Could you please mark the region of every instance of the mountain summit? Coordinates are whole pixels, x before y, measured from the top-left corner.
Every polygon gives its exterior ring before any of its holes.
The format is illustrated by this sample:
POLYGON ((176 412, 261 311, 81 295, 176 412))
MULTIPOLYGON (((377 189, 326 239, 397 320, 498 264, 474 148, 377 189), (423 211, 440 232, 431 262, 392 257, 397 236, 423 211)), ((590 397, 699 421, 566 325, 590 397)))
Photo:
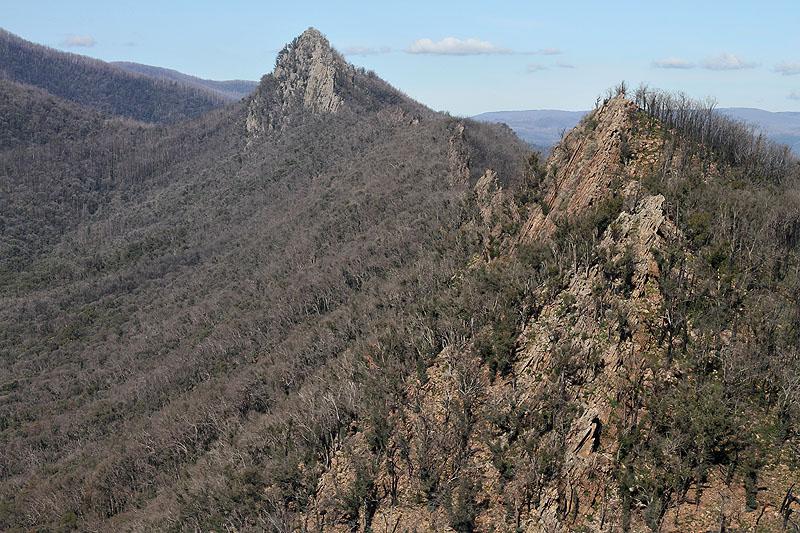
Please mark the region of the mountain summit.
POLYGON ((264 76, 248 107, 246 126, 249 135, 258 136, 264 132, 276 129, 296 120, 299 114, 310 114, 315 115, 337 113, 345 109, 354 112, 373 111, 394 107, 403 113, 419 114, 425 111, 424 106, 413 101, 372 73, 349 64, 331 45, 325 36, 314 28, 309 28, 291 42, 279 53, 273 72, 264 76))
POLYGON ((338 90, 348 74, 352 74, 353 68, 345 63, 342 57, 332 49, 327 39, 317 29, 309 28, 279 54, 273 74, 278 92, 284 104, 295 105, 317 112, 336 112, 344 102, 338 90))

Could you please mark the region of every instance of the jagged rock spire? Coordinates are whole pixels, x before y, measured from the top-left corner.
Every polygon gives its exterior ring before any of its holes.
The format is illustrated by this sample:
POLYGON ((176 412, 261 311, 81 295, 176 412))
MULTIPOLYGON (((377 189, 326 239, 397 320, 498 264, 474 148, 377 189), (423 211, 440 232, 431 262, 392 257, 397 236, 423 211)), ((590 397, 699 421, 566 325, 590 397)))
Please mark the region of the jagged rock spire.
POLYGON ((328 40, 317 29, 309 28, 298 37, 279 54, 273 74, 281 92, 283 101, 301 105, 305 108, 318 112, 336 112, 343 103, 342 97, 337 93, 335 85, 337 70, 347 66, 339 54, 332 49, 328 40))
POLYGON ((330 44, 323 34, 314 28, 308 28, 283 49, 278 55, 273 72, 263 77, 249 104, 245 125, 250 138, 258 137, 269 131, 279 129, 309 115, 328 115, 342 113, 345 109, 355 112, 383 112, 395 120, 411 122, 431 113, 427 108, 412 100, 372 73, 357 68, 347 62, 330 44))
POLYGON ((548 161, 542 202, 547 208, 546 212, 538 206, 533 210, 522 233, 524 241, 531 242, 537 239, 550 237, 556 229, 558 219, 575 217, 608 195, 611 186, 622 174, 624 163, 623 153, 625 140, 632 132, 636 106, 622 94, 606 101, 603 105, 585 117, 582 122, 566 135, 554 149, 548 161))
POLYGON ((249 107, 246 126, 249 133, 257 135, 265 131, 277 128, 286 122, 292 111, 305 110, 314 113, 335 113, 342 107, 344 100, 338 86, 342 81, 352 77, 353 67, 346 63, 340 54, 334 50, 321 32, 314 28, 308 28, 283 49, 278 55, 274 71, 263 79, 249 107))

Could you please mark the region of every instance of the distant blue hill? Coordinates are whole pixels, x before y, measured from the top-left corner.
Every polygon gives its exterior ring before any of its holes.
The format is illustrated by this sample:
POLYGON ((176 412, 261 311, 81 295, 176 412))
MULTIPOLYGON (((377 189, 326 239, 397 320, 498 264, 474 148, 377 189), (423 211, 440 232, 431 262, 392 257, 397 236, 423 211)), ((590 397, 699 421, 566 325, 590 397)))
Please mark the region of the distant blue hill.
POLYGON ((775 141, 789 146, 795 154, 800 155, 800 112, 773 112, 752 108, 722 108, 717 110, 722 114, 754 125, 759 128, 770 138, 775 141))
MULTIPOLYGON (((500 111, 483 113, 472 117, 476 120, 486 122, 498 122, 505 123, 515 131, 519 137, 540 150, 547 151, 560 140, 563 132, 575 126, 586 113, 585 111, 541 110, 524 110, 520 111, 500 111)), ((752 124, 764 132, 770 139, 789 146, 795 154, 800 155, 800 112, 773 112, 752 108, 718 108, 718 112, 726 116, 752 124)))

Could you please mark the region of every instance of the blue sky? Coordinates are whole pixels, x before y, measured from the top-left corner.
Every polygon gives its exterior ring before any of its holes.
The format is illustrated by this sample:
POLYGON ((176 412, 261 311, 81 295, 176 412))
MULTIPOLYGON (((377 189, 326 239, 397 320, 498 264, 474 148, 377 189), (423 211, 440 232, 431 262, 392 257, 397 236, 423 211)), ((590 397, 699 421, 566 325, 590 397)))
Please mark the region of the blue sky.
POLYGON ((800 111, 800 0, 746 1, 546 1, 404 1, 386 2, 293 0, 273 1, 74 1, 0 0, 0 26, 34 42, 107 60, 127 60, 172 68, 212 79, 256 79, 271 70, 277 50, 310 25, 319 28, 354 63, 371 69, 411 96, 434 108, 465 116, 491 110, 526 109, 586 109, 600 93, 623 79, 635 86, 642 82, 665 89, 681 90, 697 98, 714 97, 721 106, 757 107, 775 111, 800 111))

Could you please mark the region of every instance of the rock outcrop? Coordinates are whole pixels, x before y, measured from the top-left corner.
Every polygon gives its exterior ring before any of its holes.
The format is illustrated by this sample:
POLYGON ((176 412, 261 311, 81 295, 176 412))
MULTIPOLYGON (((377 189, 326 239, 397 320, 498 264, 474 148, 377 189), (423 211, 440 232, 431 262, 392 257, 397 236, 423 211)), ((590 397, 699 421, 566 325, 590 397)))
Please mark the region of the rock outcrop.
POLYGON ((343 104, 343 97, 339 94, 337 85, 345 79, 354 75, 354 68, 346 63, 319 31, 313 28, 309 28, 281 51, 277 58, 274 71, 265 77, 249 105, 246 126, 248 132, 255 135, 280 127, 291 112, 305 110, 314 113, 335 113, 343 104))
POLYGON ((285 106, 296 105, 316 113, 335 112, 342 104, 342 98, 336 91, 335 82, 338 70, 354 70, 352 66, 347 66, 332 48, 325 37, 318 31, 312 28, 305 31, 294 43, 278 56, 273 75, 278 87, 277 93, 285 106))
POLYGON ((555 147, 546 167, 545 193, 539 205, 535 206, 522 233, 522 239, 533 240, 550 236, 560 218, 577 216, 603 198, 621 177, 627 132, 631 130, 636 110, 635 105, 623 98, 614 98, 603 104, 601 108, 590 114, 555 147))
POLYGON ((540 378, 564 364, 564 353, 581 369, 566 387, 566 395, 573 403, 574 415, 564 436, 562 476, 545 489, 533 531, 570 531, 570 524, 578 523, 594 531, 614 530, 615 518, 621 516, 621 503, 615 491, 609 491, 618 451, 614 420, 625 410, 614 408, 630 384, 653 378, 643 369, 642 356, 655 350, 650 333, 660 318, 658 312, 661 299, 657 283, 658 269, 654 253, 679 236, 677 230, 663 212, 664 196, 644 196, 630 212, 622 212, 603 235, 598 247, 605 258, 605 264, 576 272, 567 286, 522 333, 523 347, 516 370, 517 386, 535 396, 548 382, 540 378), (608 274, 615 269, 622 275, 608 274))
POLYGON ((376 111, 394 122, 404 124, 414 124, 432 112, 407 97, 373 74, 350 64, 331 45, 325 36, 314 28, 309 28, 279 52, 273 72, 264 76, 248 104, 245 127, 250 137, 257 137, 271 131, 280 129, 304 117, 339 113, 346 109, 353 112, 376 111))
MULTIPOLYGON (((656 526, 664 531, 707 531, 725 524, 736 527, 778 527, 780 495, 776 487, 786 487, 790 476, 784 467, 764 469, 762 475, 773 480, 756 503, 761 516, 748 516, 745 490, 725 481, 722 469, 711 471, 706 482, 687 488, 696 492, 695 502, 681 499, 667 511, 651 499, 633 494, 646 482, 634 479, 622 490, 626 433, 648 418, 643 395, 650 394, 656 384, 674 384, 685 378, 680 369, 667 363, 671 357, 656 331, 663 331, 665 302, 663 257, 686 246, 687 238, 669 216, 665 196, 647 191, 640 180, 657 169, 669 169, 671 163, 660 128, 622 95, 608 100, 562 141, 549 158, 539 197, 526 212, 505 195, 494 171, 487 170, 473 186, 487 251, 468 268, 501 263, 528 246, 553 246, 560 228, 597 213, 611 218, 587 241, 590 248, 580 248, 574 239, 561 244, 561 285, 533 289, 540 308, 518 312, 529 317, 513 337, 514 360, 505 378, 496 376, 476 354, 482 352, 473 338, 448 346, 437 355, 429 367, 405 384, 405 404, 388 416, 392 431, 383 457, 367 466, 372 483, 363 508, 346 516, 340 511, 343 494, 357 493, 360 481, 352 471, 365 468, 363 457, 372 457, 362 430, 342 441, 306 518, 326 531, 519 531, 542 532, 595 531, 647 531, 656 526), (503 225, 521 227, 516 233, 502 229, 503 225), (498 245, 504 234, 512 242, 498 245)), ((461 155, 463 127, 454 132, 449 142, 451 175, 467 177, 470 169, 461 155)), ((685 268, 691 269, 691 252, 685 250, 685 268)))

